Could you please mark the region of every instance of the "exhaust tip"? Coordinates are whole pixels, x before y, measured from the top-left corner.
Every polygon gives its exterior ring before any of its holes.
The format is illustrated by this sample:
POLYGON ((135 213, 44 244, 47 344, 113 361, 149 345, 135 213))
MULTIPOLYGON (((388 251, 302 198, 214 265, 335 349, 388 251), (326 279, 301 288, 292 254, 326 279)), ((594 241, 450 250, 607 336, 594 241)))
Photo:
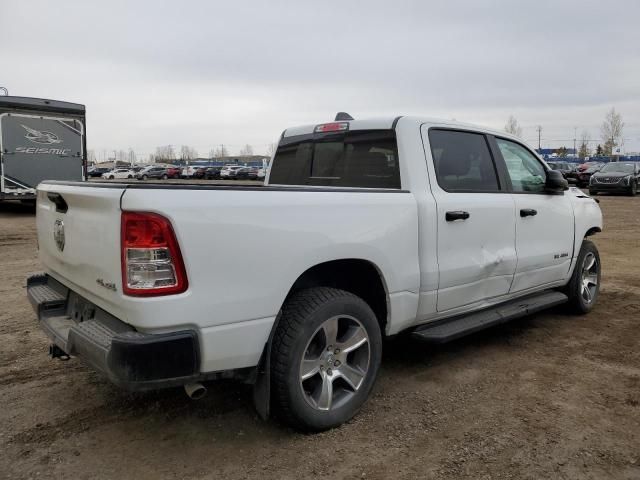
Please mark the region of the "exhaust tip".
POLYGON ((190 384, 187 384, 184 386, 185 392, 190 399, 194 400, 198 400, 202 398, 206 395, 207 391, 206 387, 200 383, 194 383, 190 384))

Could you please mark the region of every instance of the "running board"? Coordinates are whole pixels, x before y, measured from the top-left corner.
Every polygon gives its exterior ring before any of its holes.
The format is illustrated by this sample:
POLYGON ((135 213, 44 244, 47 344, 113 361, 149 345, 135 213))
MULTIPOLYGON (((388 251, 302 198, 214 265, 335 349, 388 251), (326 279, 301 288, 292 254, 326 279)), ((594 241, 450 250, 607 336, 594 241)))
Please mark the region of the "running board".
POLYGON ((532 314, 548 308, 562 304, 568 301, 568 297, 564 294, 556 291, 546 291, 506 302, 488 309, 461 316, 449 318, 421 326, 412 332, 413 337, 429 343, 445 343, 475 332, 518 318, 532 314))

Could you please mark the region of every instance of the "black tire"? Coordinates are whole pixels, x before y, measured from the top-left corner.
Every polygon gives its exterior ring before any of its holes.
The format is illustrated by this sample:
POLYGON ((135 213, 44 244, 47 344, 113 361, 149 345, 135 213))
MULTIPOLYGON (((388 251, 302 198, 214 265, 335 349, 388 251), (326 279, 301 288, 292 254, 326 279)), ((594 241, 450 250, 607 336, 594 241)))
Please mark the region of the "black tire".
POLYGON ((636 182, 634 181, 633 181, 630 187, 629 192, 629 196, 636 196, 638 187, 636 182))
POLYGON ((597 195, 597 191, 595 190, 589 189, 589 195, 593 196, 597 195))
POLYGON ((142 180, 147 180, 148 178, 148 177, 146 174, 141 176, 142 180))
MULTIPOLYGON (((272 380, 272 404, 274 413, 285 423, 299 431, 321 431, 336 427, 352 418, 367 399, 376 379, 382 355, 382 338, 378 321, 368 304, 358 297, 346 291, 324 287, 318 287, 300 291, 292 295, 283 306, 278 324, 274 334, 271 352, 272 380), (301 377, 302 362, 318 335, 325 335, 322 326, 337 317, 336 322, 350 322, 356 318, 358 332, 365 331, 369 341, 357 349, 366 347, 367 365, 357 388, 353 389, 329 367, 321 366, 323 377, 320 371, 303 381, 301 377), (325 411, 311 405, 311 394, 302 383, 317 380, 323 385, 323 378, 329 378, 332 385, 330 398, 329 407, 325 411)), ((330 363, 334 361, 333 348, 342 344, 338 340, 334 346, 325 350, 322 346, 318 352, 319 358, 329 358, 330 363)), ((334 370, 347 367, 351 353, 345 348, 343 363, 334 370)), ((347 323, 347 329, 335 338, 346 338, 353 327, 347 323)), ((336 348, 336 360, 340 353, 336 348)))
POLYGON ((133 178, 132 175, 127 175, 129 176, 126 178, 131 179, 133 178))
POLYGON ((163 180, 167 180, 168 179, 168 175, 167 174, 163 174, 162 177, 163 180))
POLYGON ((598 300, 601 276, 601 264, 598 250, 594 243, 588 240, 584 240, 581 247, 573 273, 569 282, 564 289, 564 293, 569 297, 568 308, 571 313, 580 314, 585 314, 591 311, 598 300), (595 270, 591 270, 595 275, 596 283, 593 288, 587 287, 589 291, 588 295, 584 292, 583 281, 583 274, 585 267, 585 259, 591 256, 595 259, 595 270))
POLYGON ((115 177, 112 175, 108 177, 110 178, 108 179, 112 179, 112 181, 115 177))

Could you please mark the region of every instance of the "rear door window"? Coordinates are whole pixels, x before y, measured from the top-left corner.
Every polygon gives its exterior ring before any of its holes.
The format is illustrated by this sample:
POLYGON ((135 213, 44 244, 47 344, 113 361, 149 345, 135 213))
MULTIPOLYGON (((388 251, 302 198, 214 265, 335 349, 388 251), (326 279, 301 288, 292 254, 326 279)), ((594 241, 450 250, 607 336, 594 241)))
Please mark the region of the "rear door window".
POLYGON ((287 137, 282 139, 276 152, 271 169, 269 183, 280 185, 301 185, 347 187, 397 189, 401 189, 396 137, 394 130, 365 130, 334 133, 320 133, 287 137))
POLYGON ((440 187, 449 192, 495 192, 501 190, 496 170, 485 135, 478 133, 448 130, 432 129, 429 132, 429 139, 438 183, 440 187))

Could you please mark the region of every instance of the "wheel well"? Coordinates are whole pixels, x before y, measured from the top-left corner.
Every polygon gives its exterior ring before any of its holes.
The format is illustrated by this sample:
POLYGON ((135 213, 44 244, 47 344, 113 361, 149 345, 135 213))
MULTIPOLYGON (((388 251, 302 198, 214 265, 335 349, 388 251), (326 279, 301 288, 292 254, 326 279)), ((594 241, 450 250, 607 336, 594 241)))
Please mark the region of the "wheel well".
POLYGON ((585 233, 585 237, 587 237, 597 234, 595 233, 601 232, 601 228, 599 227, 592 227, 585 233))
POLYGON ((326 262, 312 267, 303 273, 296 281, 289 292, 287 298, 297 291, 302 289, 323 286, 341 289, 352 293, 363 299, 371 308, 377 318, 384 335, 388 314, 386 289, 381 274, 373 263, 359 259, 342 259, 326 262))

